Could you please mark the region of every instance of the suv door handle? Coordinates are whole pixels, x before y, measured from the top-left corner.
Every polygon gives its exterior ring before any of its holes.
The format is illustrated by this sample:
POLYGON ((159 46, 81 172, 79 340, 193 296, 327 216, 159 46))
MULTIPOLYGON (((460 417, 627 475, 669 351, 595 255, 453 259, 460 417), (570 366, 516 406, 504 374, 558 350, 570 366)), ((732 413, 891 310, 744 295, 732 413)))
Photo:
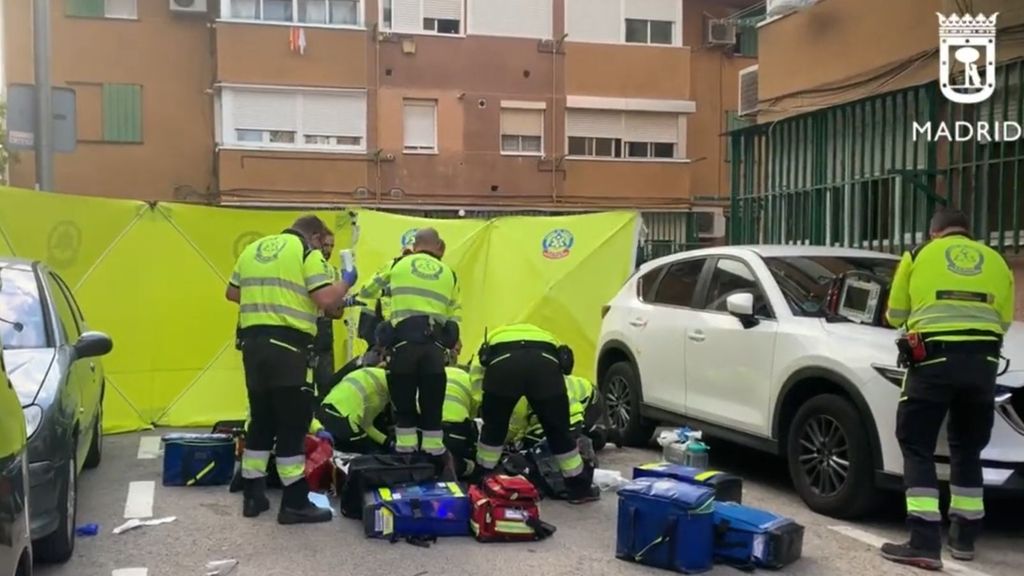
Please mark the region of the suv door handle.
POLYGON ((694 331, 687 333, 687 338, 694 342, 703 342, 706 338, 703 332, 699 330, 694 331))
POLYGON ((641 328, 645 327, 647 323, 647 319, 637 318, 629 320, 629 324, 634 327, 641 328))

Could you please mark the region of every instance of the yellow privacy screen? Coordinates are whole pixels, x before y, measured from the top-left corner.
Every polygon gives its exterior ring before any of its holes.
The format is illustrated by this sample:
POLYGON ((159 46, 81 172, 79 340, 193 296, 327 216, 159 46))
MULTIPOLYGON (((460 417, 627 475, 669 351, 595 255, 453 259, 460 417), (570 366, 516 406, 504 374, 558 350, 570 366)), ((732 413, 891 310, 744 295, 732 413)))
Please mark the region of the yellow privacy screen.
MULTIPOLYGON (((114 339, 114 351, 103 360, 106 377, 104 421, 107 432, 131 431, 154 426, 206 426, 220 419, 245 418, 246 402, 240 356, 234 347, 237 306, 224 299, 224 289, 237 255, 252 240, 285 229, 302 211, 235 209, 170 203, 155 203, 100 199, 0 188, 0 253, 41 260, 63 277, 75 292, 89 328, 106 332, 114 339)), ((358 227, 357 260, 362 284, 399 253, 418 227, 436 226, 447 243, 446 262, 453 266, 462 285, 464 361, 477 349, 485 327, 519 321, 534 322, 551 330, 576 349, 579 374, 592 377, 594 345, 600 325, 600 309, 632 271, 637 215, 629 212, 553 218, 503 218, 492 220, 426 220, 363 210, 316 211, 336 233, 336 250, 351 247, 358 227)), ((335 329, 337 366, 346 361, 346 331, 340 322, 335 329)))

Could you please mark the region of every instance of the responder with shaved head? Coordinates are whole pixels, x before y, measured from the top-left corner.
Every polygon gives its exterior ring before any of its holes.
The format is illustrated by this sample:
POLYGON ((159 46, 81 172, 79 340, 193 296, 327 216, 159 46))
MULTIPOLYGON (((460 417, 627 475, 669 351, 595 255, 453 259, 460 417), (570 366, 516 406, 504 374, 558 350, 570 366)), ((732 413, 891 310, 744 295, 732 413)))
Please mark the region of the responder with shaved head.
POLYGON ((395 451, 401 454, 413 454, 419 449, 431 457, 440 474, 448 479, 454 479, 454 467, 443 443, 442 416, 446 385, 446 350, 454 348, 459 339, 460 304, 458 283, 454 272, 441 261, 444 253, 444 244, 435 228, 423 228, 416 232, 411 254, 399 258, 390 268, 378 274, 361 294, 371 299, 385 292, 390 294, 391 308, 389 319, 378 328, 378 343, 390 351, 388 382, 395 418, 395 451))
POLYGON ((243 516, 254 518, 271 507, 265 493, 267 467, 271 451, 275 451, 277 469, 284 488, 278 520, 281 524, 325 522, 332 518, 331 511, 317 508, 308 499, 309 488, 304 477, 304 439, 311 422, 313 404, 306 385, 315 354, 313 347, 319 312, 337 310, 358 277, 355 269, 342 271, 340 281, 333 281, 333 271, 321 251, 323 239, 330 233, 323 221, 311 214, 300 218, 282 233, 264 237, 250 244, 239 257, 226 290, 226 298, 239 304, 239 336, 249 402, 250 421, 242 463, 244 486, 243 516))

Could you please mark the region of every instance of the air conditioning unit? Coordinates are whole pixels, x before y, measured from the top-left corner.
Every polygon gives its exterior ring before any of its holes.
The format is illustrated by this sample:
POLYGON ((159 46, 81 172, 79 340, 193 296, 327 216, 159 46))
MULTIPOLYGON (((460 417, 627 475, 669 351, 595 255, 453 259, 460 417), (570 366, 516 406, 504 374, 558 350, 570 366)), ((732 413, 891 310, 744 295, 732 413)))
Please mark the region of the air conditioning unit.
POLYGON ((694 210, 694 221, 697 228, 697 234, 699 238, 720 238, 726 235, 726 224, 724 214, 721 210, 694 210))
POLYGON ((736 28, 735 23, 722 19, 710 19, 708 23, 706 38, 707 45, 734 45, 736 42, 736 28))
POLYGON ((208 10, 208 0, 169 0, 169 7, 171 12, 187 14, 206 14, 208 10))
POLYGON ((779 17, 807 8, 817 3, 819 0, 767 0, 766 15, 768 18, 779 17))
POLYGON ((757 115, 759 101, 758 92, 758 65, 754 65, 739 71, 739 81, 738 116, 742 117, 746 116, 757 115))

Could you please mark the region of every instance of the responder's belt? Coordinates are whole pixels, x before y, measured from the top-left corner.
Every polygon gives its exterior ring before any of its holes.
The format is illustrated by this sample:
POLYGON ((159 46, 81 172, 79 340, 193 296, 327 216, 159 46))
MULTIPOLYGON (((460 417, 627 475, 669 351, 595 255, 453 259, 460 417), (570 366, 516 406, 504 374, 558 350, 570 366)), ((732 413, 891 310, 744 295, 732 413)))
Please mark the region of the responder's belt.
POLYGON ((271 339, 278 340, 302 350, 306 350, 313 345, 314 336, 293 328, 281 326, 259 325, 240 329, 238 333, 239 337, 242 341, 257 339, 271 339))
POLYGON ((1001 351, 1001 341, 938 341, 930 340, 925 343, 927 350, 928 356, 931 357, 948 354, 979 355, 983 355, 998 356, 1001 351))
POLYGON ((425 316, 413 316, 402 320, 395 324, 394 331, 394 342, 426 343, 438 340, 440 326, 431 321, 430 317, 425 316))
POLYGON ((492 359, 511 352, 526 350, 534 350, 549 354, 556 359, 558 358, 558 347, 550 343, 537 341, 513 341, 489 345, 489 353, 492 359))

